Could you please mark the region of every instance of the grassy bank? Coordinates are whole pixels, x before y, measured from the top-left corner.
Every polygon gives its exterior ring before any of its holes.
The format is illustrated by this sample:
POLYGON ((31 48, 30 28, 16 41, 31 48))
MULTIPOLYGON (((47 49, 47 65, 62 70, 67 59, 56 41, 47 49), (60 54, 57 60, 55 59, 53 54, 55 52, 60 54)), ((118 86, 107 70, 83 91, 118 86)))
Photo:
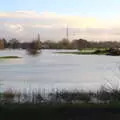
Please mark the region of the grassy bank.
POLYGON ((76 52, 58 52, 56 53, 65 54, 71 54, 84 55, 89 55, 96 54, 100 55, 104 54, 104 55, 108 53, 108 52, 105 51, 108 49, 103 49, 93 48, 89 48, 87 49, 82 49, 76 52))
POLYGON ((107 48, 108 49, 102 48, 103 49, 95 48, 90 48, 92 49, 88 48, 90 49, 83 49, 76 52, 58 52, 56 53, 63 54, 70 54, 83 55, 105 55, 118 56, 120 55, 120 50, 119 49, 115 49, 107 48))
POLYGON ((3 93, 0 93, 0 103, 3 104, 22 104, 26 103, 31 104, 77 104, 89 103, 96 104, 103 104, 120 103, 120 90, 113 89, 111 90, 107 90, 106 88, 102 87, 101 88, 99 91, 95 92, 88 92, 75 90, 73 91, 69 91, 63 90, 61 91, 57 90, 53 92, 44 92, 40 90, 36 90, 32 92, 28 92, 24 93, 18 92, 12 90, 8 90, 3 93))
POLYGON ((102 87, 99 91, 95 92, 71 91, 64 91, 66 90, 61 91, 57 91, 49 93, 42 92, 38 90, 38 91, 30 93, 20 93, 13 91, 9 90, 5 92, 0 94, 0 119, 3 120, 35 120, 85 120, 119 120, 120 118, 120 91, 115 89, 112 89, 108 91, 103 88, 102 87))

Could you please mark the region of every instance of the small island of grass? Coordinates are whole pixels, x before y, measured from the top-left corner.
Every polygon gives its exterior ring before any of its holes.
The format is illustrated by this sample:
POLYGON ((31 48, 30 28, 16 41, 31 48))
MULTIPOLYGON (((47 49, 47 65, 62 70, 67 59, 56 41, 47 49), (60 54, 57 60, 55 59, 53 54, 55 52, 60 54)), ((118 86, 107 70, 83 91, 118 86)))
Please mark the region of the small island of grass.
POLYGON ((120 49, 116 48, 111 48, 103 49, 105 48, 99 49, 101 48, 96 48, 90 49, 91 48, 87 49, 83 49, 75 52, 58 52, 56 53, 65 54, 70 54, 83 55, 107 55, 116 56, 120 56, 120 49))
POLYGON ((0 56, 0 59, 18 59, 22 57, 16 56, 0 56))

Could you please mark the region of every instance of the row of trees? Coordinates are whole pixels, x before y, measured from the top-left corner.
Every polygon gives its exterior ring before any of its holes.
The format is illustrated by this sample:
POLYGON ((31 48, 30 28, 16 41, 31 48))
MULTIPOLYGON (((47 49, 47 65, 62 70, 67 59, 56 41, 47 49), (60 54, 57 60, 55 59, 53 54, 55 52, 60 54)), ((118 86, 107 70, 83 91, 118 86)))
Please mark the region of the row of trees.
POLYGON ((49 40, 41 42, 40 40, 35 40, 31 42, 20 42, 16 39, 13 39, 8 41, 4 39, 0 39, 0 49, 8 48, 17 49, 37 49, 35 48, 40 49, 77 49, 92 48, 120 48, 120 42, 113 42, 109 41, 103 42, 95 42, 89 41, 82 39, 81 39, 70 41, 66 39, 64 39, 60 41, 57 42, 49 40))
POLYGON ((10 48, 13 49, 21 49, 19 48, 24 49, 41 49, 41 42, 37 40, 30 42, 20 42, 16 39, 12 39, 8 41, 4 39, 0 39, 0 49, 10 48))
POLYGON ((57 42, 51 41, 46 41, 42 43, 42 48, 53 49, 77 49, 92 48, 120 48, 120 42, 112 41, 114 42, 110 41, 98 42, 88 41, 84 39, 81 39, 70 41, 66 39, 64 39, 62 40, 57 42))

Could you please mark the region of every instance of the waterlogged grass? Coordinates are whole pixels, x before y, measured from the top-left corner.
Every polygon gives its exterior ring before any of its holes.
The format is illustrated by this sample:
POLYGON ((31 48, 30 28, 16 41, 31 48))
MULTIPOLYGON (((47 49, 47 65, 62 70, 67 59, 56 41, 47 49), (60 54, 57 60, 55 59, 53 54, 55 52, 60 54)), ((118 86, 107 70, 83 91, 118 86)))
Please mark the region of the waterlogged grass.
POLYGON ((95 51, 79 51, 77 52, 58 52, 56 53, 65 54, 71 54, 84 55, 107 55, 108 53, 109 52, 101 51, 99 53, 95 53, 95 51))
POLYGON ((109 48, 103 49, 105 48, 101 49, 97 48, 98 49, 94 48, 96 49, 86 49, 80 50, 76 52, 58 52, 56 53, 65 54, 71 54, 84 55, 105 55, 116 56, 120 56, 120 49, 116 48, 111 48, 107 49, 109 48))
POLYGON ((92 52, 84 52, 78 51, 80 52, 58 52, 56 53, 65 54, 74 54, 81 55, 79 54, 84 55, 90 55, 94 53, 92 52))
POLYGON ((107 55, 108 53, 107 49, 102 48, 104 49, 99 49, 95 48, 93 49, 83 49, 79 51, 75 52, 58 52, 56 53, 65 54, 71 54, 84 55, 107 55))
POLYGON ((0 59, 18 59, 22 57, 16 56, 0 56, 0 59))

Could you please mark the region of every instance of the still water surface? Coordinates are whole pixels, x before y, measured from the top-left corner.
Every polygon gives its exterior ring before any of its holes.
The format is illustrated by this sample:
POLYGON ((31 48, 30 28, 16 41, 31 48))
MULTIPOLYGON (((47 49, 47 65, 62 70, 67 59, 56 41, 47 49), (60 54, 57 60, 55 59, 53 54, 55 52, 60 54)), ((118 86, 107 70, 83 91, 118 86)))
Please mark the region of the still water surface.
POLYGON ((35 57, 27 55, 25 51, 23 50, 3 50, 5 51, 0 51, 0 56, 5 56, 16 55, 22 57, 21 59, 1 60, 0 61, 0 79, 1 87, 0 85, 1 90, 6 90, 10 88, 17 90, 26 90, 24 89, 30 90, 34 89, 43 88, 50 90, 54 88, 61 89, 67 89, 71 90, 75 89, 94 90, 99 89, 100 86, 104 84, 109 84, 108 80, 109 81, 113 83, 115 88, 119 86, 120 73, 119 69, 120 63, 120 57, 107 56, 101 55, 100 56, 96 55, 84 55, 58 54, 54 52, 67 51, 65 50, 42 50, 42 52, 39 56, 35 56, 35 57))

